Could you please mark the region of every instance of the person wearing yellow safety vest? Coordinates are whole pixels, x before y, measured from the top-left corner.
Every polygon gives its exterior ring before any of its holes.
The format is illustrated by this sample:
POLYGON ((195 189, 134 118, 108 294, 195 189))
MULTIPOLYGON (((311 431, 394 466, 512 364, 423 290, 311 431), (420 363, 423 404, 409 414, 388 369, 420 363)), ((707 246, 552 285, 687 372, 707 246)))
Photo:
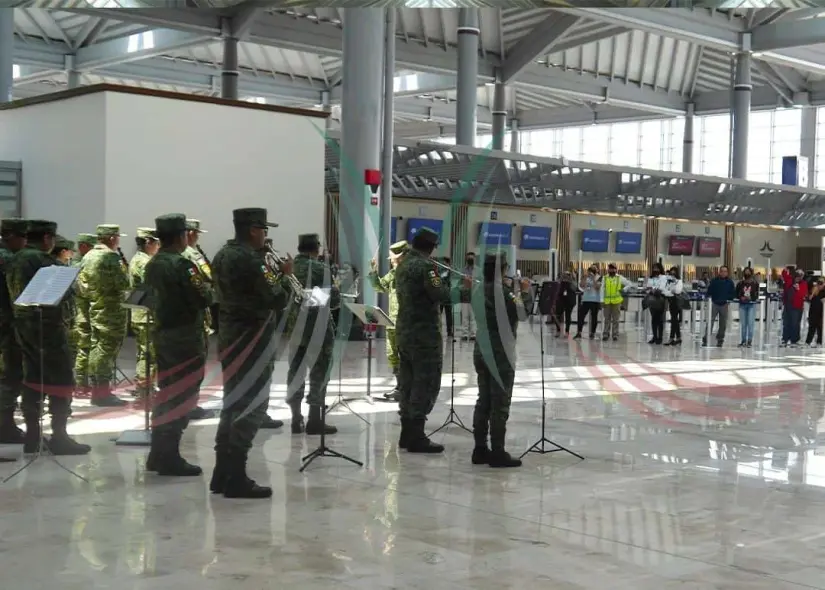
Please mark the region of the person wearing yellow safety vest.
POLYGON ((601 286, 601 293, 603 305, 604 326, 603 331, 602 340, 607 341, 612 336, 613 341, 617 341, 619 334, 619 322, 621 306, 624 300, 624 292, 632 288, 633 284, 624 277, 617 273, 617 266, 612 263, 608 265, 608 274, 602 279, 601 286))

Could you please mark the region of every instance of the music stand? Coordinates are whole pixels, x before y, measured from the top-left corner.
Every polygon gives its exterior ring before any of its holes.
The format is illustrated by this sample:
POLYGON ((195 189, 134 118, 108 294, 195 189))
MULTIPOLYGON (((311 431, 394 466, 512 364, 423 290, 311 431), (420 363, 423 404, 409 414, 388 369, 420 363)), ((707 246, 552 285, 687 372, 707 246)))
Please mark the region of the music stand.
POLYGON ((450 407, 447 418, 445 419, 444 423, 429 434, 430 437, 449 426, 454 425, 467 432, 472 434, 473 431, 465 425, 456 411, 454 402, 456 377, 455 376, 455 344, 457 339, 454 333, 451 339, 451 372, 450 395, 450 407))
MULTIPOLYGON (((338 395, 335 401, 331 404, 327 410, 329 412, 333 411, 336 407, 341 406, 368 425, 371 424, 365 417, 354 410, 348 403, 364 399, 372 403, 374 403, 370 396, 371 361, 372 353, 372 346, 373 336, 367 336, 368 346, 368 362, 367 393, 365 398, 344 398, 342 391, 342 384, 341 363, 339 363, 339 378, 338 395)), ((373 323, 378 323, 369 321, 366 308, 377 309, 383 313, 380 309, 361 304, 344 302, 344 306, 366 326, 373 323)), ((393 325, 389 318, 385 319, 393 325)))
POLYGON ((123 308, 142 310, 146 312, 147 316, 146 345, 145 369, 148 380, 144 402, 144 428, 140 430, 125 430, 115 440, 115 446, 137 446, 142 447, 151 446, 151 431, 150 418, 153 396, 154 383, 151 372, 151 341, 149 333, 149 327, 152 321, 152 302, 150 293, 143 289, 135 289, 128 294, 122 306, 123 308))
MULTIPOLYGON (((36 451, 26 464, 4 479, 2 483, 6 483, 32 465, 36 460, 45 455, 62 469, 88 484, 88 480, 60 463, 44 443, 43 428, 45 409, 45 386, 44 379, 45 367, 43 313, 43 308, 55 309, 59 307, 72 287, 79 273, 80 268, 55 265, 40 268, 23 291, 14 302, 15 306, 34 308, 38 310, 40 363, 40 406, 39 410, 40 438, 36 451)), ((67 391, 71 387, 67 384, 67 391)))
POLYGON ((375 326, 383 327, 386 332, 386 329, 395 329, 395 324, 381 308, 369 305, 353 303, 345 303, 345 306, 365 325, 371 329, 366 330, 368 347, 367 354, 367 389, 366 394, 367 398, 372 399, 371 394, 371 371, 373 347, 373 342, 375 338, 375 326))
MULTIPOLYGON (((550 440, 546 435, 546 390, 544 368, 544 355, 543 322, 539 321, 540 349, 541 391, 542 406, 541 415, 541 437, 522 454, 521 458, 530 453, 545 454, 562 451, 566 452, 584 461, 584 457, 550 440), (554 448, 546 448, 550 444, 554 448)), ((542 284, 542 292, 547 291, 547 296, 539 298, 539 310, 541 314, 551 315, 555 313, 555 302, 561 287, 561 282, 553 281, 542 284)))

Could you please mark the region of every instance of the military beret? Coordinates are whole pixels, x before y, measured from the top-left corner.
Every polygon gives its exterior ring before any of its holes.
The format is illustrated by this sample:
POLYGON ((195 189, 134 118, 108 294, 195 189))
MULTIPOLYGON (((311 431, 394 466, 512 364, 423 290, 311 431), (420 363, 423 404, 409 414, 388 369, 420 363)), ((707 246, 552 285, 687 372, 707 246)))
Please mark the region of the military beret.
POLYGON ((424 242, 429 244, 436 245, 439 243, 439 236, 437 232, 432 229, 428 227, 420 227, 414 236, 414 240, 420 240, 424 242))
POLYGON ((186 229, 189 231, 194 231, 200 233, 207 233, 206 230, 201 229, 201 221, 197 219, 193 219, 189 218, 190 219, 186 219, 186 229))
POLYGON ((157 234, 173 234, 183 232, 187 230, 186 218, 184 214, 175 213, 158 216, 155 221, 156 230, 157 234))
POLYGON ((24 235, 28 230, 28 220, 17 218, 10 218, 0 221, 0 233, 5 234, 10 233, 24 235))
POLYGON ((62 236, 58 235, 55 238, 55 249, 71 250, 75 250, 75 242, 74 242, 62 236))
POLYGON ((111 237, 118 236, 123 237, 127 235, 120 232, 120 226, 116 224, 99 224, 96 229, 96 233, 97 237, 111 237))
POLYGON ((409 250, 409 245, 406 240, 402 240, 393 244, 389 246, 390 257, 398 256, 404 253, 409 250))
POLYGON ((57 235, 57 223, 52 221, 44 220, 29 220, 27 233, 32 234, 42 234, 57 235))
POLYGON ((243 208, 233 210, 233 223, 261 227, 278 227, 278 224, 267 220, 267 210, 264 208, 243 208))
POLYGON ((79 233, 76 238, 77 244, 94 245, 97 243, 97 238, 96 234, 88 233, 79 233))
POLYGON ((314 250, 320 247, 320 239, 318 234, 313 233, 311 234, 302 234, 298 236, 298 251, 309 251, 314 250))
POLYGON ((157 239, 156 232, 155 228, 147 227, 139 227, 136 231, 136 237, 146 239, 157 239))

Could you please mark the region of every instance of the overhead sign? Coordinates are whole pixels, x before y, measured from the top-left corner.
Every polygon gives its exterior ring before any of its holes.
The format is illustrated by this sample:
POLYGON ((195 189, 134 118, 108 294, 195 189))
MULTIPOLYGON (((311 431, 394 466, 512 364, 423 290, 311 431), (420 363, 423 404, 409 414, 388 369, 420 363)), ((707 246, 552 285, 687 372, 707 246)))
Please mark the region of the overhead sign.
POLYGON ((615 232, 615 252, 619 253, 636 254, 641 253, 642 243, 642 233, 632 232, 615 232))
POLYGON ((483 222, 479 224, 479 234, 478 241, 479 245, 492 246, 511 245, 512 239, 512 225, 508 223, 483 222))
POLYGON ((696 255, 700 257, 719 257, 721 254, 721 245, 722 241, 721 238, 707 237, 699 237, 697 245, 697 250, 696 255))
POLYGON ((692 255, 694 247, 695 238, 694 236, 674 235, 669 236, 668 249, 668 255, 684 255, 688 256, 692 255))
POLYGON ((520 248, 528 250, 550 250, 552 228, 539 226, 522 226, 521 231, 521 235, 520 248))
POLYGON ((599 230, 589 229, 582 232, 581 250, 585 252, 608 252, 609 234, 609 230, 599 230))
POLYGON ((397 217, 391 217, 390 232, 390 244, 394 243, 398 240, 396 239, 397 233, 397 217))
POLYGON ((436 232, 440 239, 442 236, 443 220, 416 218, 409 218, 407 221, 407 241, 412 242, 414 236, 421 228, 426 227, 436 232))

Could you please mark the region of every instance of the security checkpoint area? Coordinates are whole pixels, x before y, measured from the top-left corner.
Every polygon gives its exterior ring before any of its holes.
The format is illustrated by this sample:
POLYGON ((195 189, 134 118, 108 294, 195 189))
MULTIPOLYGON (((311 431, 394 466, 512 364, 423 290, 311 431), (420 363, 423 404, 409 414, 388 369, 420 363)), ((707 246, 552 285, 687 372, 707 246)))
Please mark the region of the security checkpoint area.
MULTIPOLYGON (((176 440, 187 477, 153 466, 163 396, 178 383, 151 367, 164 340, 153 340, 157 301, 130 274, 128 331, 116 351, 108 407, 78 384, 76 362, 66 433, 85 454, 63 456, 48 449, 56 431, 49 404, 42 404, 37 453, 18 443, 0 443, 0 570, 32 590, 109 588, 234 590, 350 588, 466 590, 635 588, 639 590, 825 589, 821 536, 825 518, 825 278, 825 9, 805 0, 710 2, 663 0, 499 4, 469 0, 298 2, 97 0, 0 6, 0 220, 7 227, 56 227, 62 244, 44 257, 119 234, 118 264, 159 259, 144 246, 161 227, 186 227, 187 246, 198 250, 186 283, 214 293, 209 313, 195 322, 205 364, 176 440), (247 252, 256 265, 226 281, 225 248, 243 238, 244 218, 267 239, 247 252), (254 342, 236 380, 225 329, 247 337, 264 310, 276 335, 254 342), (287 308, 234 310, 278 292, 272 284, 289 284, 287 308), (265 416, 232 410, 239 391, 253 394, 265 416), (265 279, 237 301, 226 296, 261 268, 265 279), (409 269, 422 256, 421 276, 409 269)), ((15 318, 16 302, 0 309, 0 414, 29 431, 15 388, 31 394, 33 380, 15 386, 7 369, 18 334, 32 338, 15 318)), ((93 298, 81 257, 75 270, 60 268, 68 293, 93 298)), ((4 230, 0 277, 18 279, 12 232, 4 230)), ((40 381, 41 401, 57 397, 40 381)))

